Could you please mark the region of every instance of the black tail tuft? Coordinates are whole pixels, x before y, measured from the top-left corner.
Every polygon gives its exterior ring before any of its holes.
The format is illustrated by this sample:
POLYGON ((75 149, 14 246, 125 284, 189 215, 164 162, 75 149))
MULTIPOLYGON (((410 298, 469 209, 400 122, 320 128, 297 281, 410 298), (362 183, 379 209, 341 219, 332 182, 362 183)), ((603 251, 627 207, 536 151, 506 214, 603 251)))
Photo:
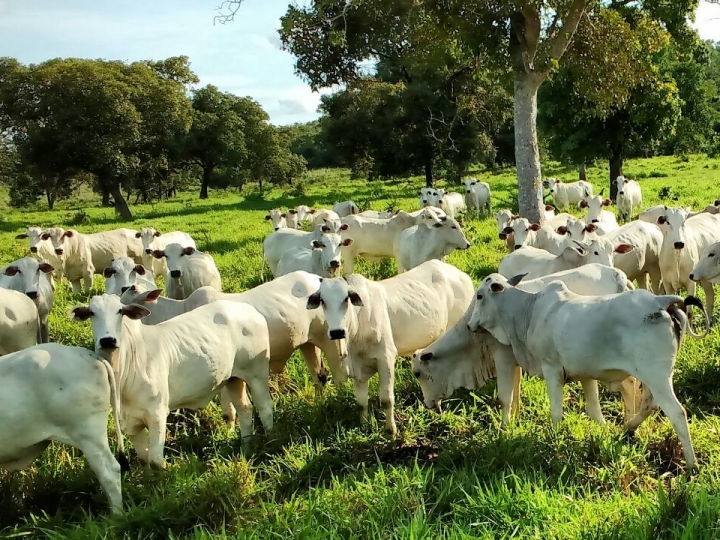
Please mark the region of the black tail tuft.
POLYGON ((704 311, 704 307, 701 301, 697 297, 690 295, 685 298, 684 303, 686 307, 691 306, 695 306, 704 311))
POLYGON ((130 465, 128 460, 126 456, 123 452, 119 452, 117 458, 121 468, 121 472, 129 472, 130 470, 130 465))

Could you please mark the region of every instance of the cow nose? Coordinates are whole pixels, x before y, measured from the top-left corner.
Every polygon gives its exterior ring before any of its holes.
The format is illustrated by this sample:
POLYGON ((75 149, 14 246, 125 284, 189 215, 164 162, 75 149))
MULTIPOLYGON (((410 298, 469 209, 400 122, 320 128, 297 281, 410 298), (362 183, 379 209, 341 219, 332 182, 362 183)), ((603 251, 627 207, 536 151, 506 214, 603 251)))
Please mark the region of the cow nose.
POLYGON ((170 272, 171 277, 176 279, 181 277, 181 271, 177 270, 174 270, 170 272))
POLYGON ((625 193, 622 191, 620 191, 619 194, 622 195, 625 193))
POLYGON ((33 300, 36 300, 38 296, 38 293, 35 291, 29 291, 25 293, 27 297, 33 300))
POLYGON ((346 333, 344 329, 333 329, 335 330, 330 330, 329 334, 331 340, 336 340, 343 339, 346 337, 346 333))
POLYGON ((330 267, 334 269, 335 269, 339 268, 340 264, 339 261, 334 260, 330 262, 330 267))
POLYGON ((424 200, 421 202, 426 203, 427 203, 427 200, 424 200))
POLYGON ((37 253, 38 251, 37 247, 30 247, 31 254, 32 253, 37 253))
POLYGON ((273 230, 278 231, 279 229, 279 227, 275 227, 275 229, 273 230))
POLYGON ((65 250, 61 249, 57 248, 59 249, 55 249, 55 253, 58 255, 62 255, 64 251, 65 250))
POLYGON ((515 245, 514 248, 516 250, 521 248, 523 246, 521 245, 515 245))
POLYGON ((149 249, 145 249, 145 253, 148 254, 152 254, 152 250, 148 248, 149 249))
POLYGON ((121 293, 125 293, 130 287, 128 286, 124 286, 126 287, 121 287, 121 293))
POLYGON ((685 242, 675 242, 674 244, 674 248, 677 249, 683 249, 685 244, 683 243, 685 242))
POLYGON ((692 273, 690 274, 689 275, 689 279, 692 279, 690 280, 695 281, 694 274, 692 273))
POLYGON ((506 240, 507 236, 505 233, 499 233, 499 235, 498 235, 500 240, 506 240))
POLYGON ((101 348, 106 349, 116 349, 117 347, 117 342, 116 338, 110 337, 104 337, 99 340, 99 341, 101 348))
POLYGON ((469 249, 471 246, 472 245, 468 242, 467 241, 465 248, 463 249, 469 249))
POLYGON ((594 219, 590 222, 595 223, 599 223, 599 220, 598 219, 594 219))

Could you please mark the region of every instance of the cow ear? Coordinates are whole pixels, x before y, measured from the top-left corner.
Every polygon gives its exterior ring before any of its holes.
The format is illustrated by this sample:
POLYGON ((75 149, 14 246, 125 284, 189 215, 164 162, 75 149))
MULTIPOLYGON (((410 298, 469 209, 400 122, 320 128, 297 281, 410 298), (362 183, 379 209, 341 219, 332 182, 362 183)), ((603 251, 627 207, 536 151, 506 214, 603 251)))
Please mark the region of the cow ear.
POLYGON ((294 215, 297 214, 297 210, 295 209, 291 209, 287 212, 294 215))
POLYGON ((183 254, 188 255, 192 255, 196 250, 194 247, 190 246, 187 247, 183 249, 183 254))
POLYGON ((140 232, 136 232, 135 234, 135 238, 139 239, 140 237, 141 239, 141 234, 140 232))
POLYGON ((566 226, 561 226, 557 228, 556 232, 561 235, 563 235, 567 234, 568 231, 566 226))
POLYGON ((14 276, 19 272, 19 268, 18 267, 13 265, 14 266, 9 266, 5 269, 4 274, 5 275, 10 277, 14 276))
POLYGON ((271 218, 272 217, 268 214, 269 215, 266 215, 264 219, 266 220, 270 220, 271 218))
POLYGON ((604 189, 603 187, 599 193, 600 196, 602 197, 604 193, 604 189))
POLYGON ((522 273, 524 274, 519 274, 511 278, 507 281, 509 285, 516 286, 520 283, 523 278, 529 274, 527 273, 522 273))
POLYGON ((625 184, 629 182, 628 181, 626 178, 624 181, 625 184))
POLYGON ((348 230, 349 226, 348 224, 343 224, 342 226, 341 224, 340 230, 343 231, 348 230))
POLYGON ((714 206, 720 206, 720 199, 716 199, 713 203, 714 206))
POLYGON ((63 237, 65 237, 72 238, 74 235, 73 231, 69 230, 68 230, 64 232, 63 237))
POLYGON ((161 259, 166 256, 165 255, 164 250, 154 250, 152 253, 153 257, 154 257, 157 259, 161 259))
POLYGON ((145 297, 145 301, 150 302, 156 301, 161 294, 162 293, 162 289, 156 289, 146 293, 145 297))
POLYGON ((112 277, 116 272, 116 270, 111 267, 106 267, 103 271, 103 275, 106 279, 112 277))
POLYGON ((72 320, 79 321, 85 321, 91 317, 93 313, 88 306, 84 306, 80 305, 72 308, 68 313, 68 318, 72 320))
POLYGON ((423 361, 429 361, 433 359, 433 353, 431 352, 426 352, 428 353, 424 353, 420 356, 420 360, 423 361))
POLYGON ((308 297, 306 308, 309 310, 316 309, 320 306, 321 300, 320 291, 317 291, 308 297))
POLYGON ((162 233, 161 232, 156 230, 153 235, 154 237, 158 237, 162 235, 162 233))
POLYGON ((597 230, 597 226, 592 223, 586 225, 585 230, 586 231, 591 233, 596 231, 597 230))
POLYGON ((348 297, 352 305, 359 307, 363 307, 364 305, 358 293, 354 291, 349 291, 348 297))
POLYGON ((662 216, 662 215, 657 217, 657 223, 661 225, 666 223, 666 216, 662 216))
POLYGON ((503 234, 508 235, 506 234, 510 234, 514 232, 514 230, 512 227, 508 226, 503 229, 503 234))
POLYGON ((540 230, 541 226, 537 223, 533 223, 530 227, 531 230, 536 232, 540 230))
POLYGON ((122 314, 127 317, 133 320, 138 320, 143 318, 147 316, 151 313, 148 309, 140 305, 136 304, 129 304, 131 305, 124 306, 121 310, 122 314))
POLYGON ((555 209, 556 208, 550 205, 545 205, 545 211, 554 211, 555 209))
POLYGON ((584 200, 581 200, 579 204, 580 208, 586 208, 588 207, 588 203, 584 200))
POLYGON ((614 251, 617 253, 624 254, 629 252, 633 250, 635 246, 628 244, 621 244, 616 247, 614 251))
POLYGON ((44 262, 39 265, 39 270, 46 274, 53 272, 55 270, 53 266, 48 263, 44 262))
POLYGON ((347 238, 343 240, 344 241, 340 244, 343 246, 347 246, 351 245, 354 241, 353 239, 347 238))
POLYGON ((280 218, 286 218, 287 216, 287 214, 286 213, 282 213, 280 216, 282 217, 280 218))
POLYGON ((139 275, 144 275, 146 274, 146 270, 144 266, 139 264, 134 267, 134 271, 139 275))
POLYGON ((42 233, 41 237, 43 240, 47 240, 50 239, 50 235, 49 234, 44 232, 45 233, 42 233))
POLYGON ((18 235, 14 238, 17 240, 25 239, 29 237, 28 236, 26 233, 23 233, 18 235))
POLYGON ((310 209, 308 213, 313 214, 315 214, 317 210, 315 209, 310 209))
POLYGON ((324 246, 320 241, 316 240, 315 239, 312 243, 312 247, 315 249, 318 249, 324 247, 324 246))
POLYGON ((610 206, 612 203, 613 202, 609 199, 605 199, 602 204, 605 206, 610 206))
POLYGON ((490 285, 490 290, 494 293, 501 293, 505 291, 505 287, 502 284, 495 282, 490 285))

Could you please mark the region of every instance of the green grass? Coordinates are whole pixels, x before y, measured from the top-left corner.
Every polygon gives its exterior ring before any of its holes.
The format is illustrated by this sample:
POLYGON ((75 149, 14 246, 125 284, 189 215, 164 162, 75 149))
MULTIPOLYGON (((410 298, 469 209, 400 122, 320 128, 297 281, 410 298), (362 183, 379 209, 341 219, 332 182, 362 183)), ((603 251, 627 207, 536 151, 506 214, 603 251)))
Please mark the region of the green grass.
MULTIPOLYGON (((376 384, 371 385, 371 423, 361 426, 350 386, 329 384, 323 396, 316 399, 304 363, 294 356, 284 374, 273 377, 276 425, 271 435, 258 434, 248 448, 242 449, 235 433, 228 433, 214 404, 204 411, 171 413, 166 451, 168 471, 147 473, 135 461, 123 484, 126 513, 111 518, 105 497, 78 451, 54 443, 30 470, 12 475, 0 471, 0 537, 99 538, 490 538, 717 538, 720 534, 720 334, 717 327, 705 341, 687 340, 678 358, 676 391, 691 415, 691 430, 701 469, 690 478, 683 473, 682 451, 668 421, 659 414, 648 419, 631 441, 621 433, 622 408, 617 395, 604 395, 602 401, 609 425, 601 427, 584 416, 582 394, 576 384, 566 388, 566 418, 556 432, 551 429, 548 401, 543 381, 527 378, 523 383, 521 417, 508 428, 501 429, 494 382, 479 392, 458 392, 440 414, 423 409, 420 391, 404 361, 399 362, 396 391, 399 438, 391 441, 383 433, 376 384)), ((216 258, 227 291, 241 291, 259 284, 263 237, 270 231, 264 216, 266 209, 303 203, 321 207, 350 197, 362 206, 415 208, 420 179, 383 183, 349 181, 344 171, 319 171, 307 179, 303 197, 289 197, 300 190, 273 190, 264 201, 255 196, 217 193, 208 201, 197 201, 193 192, 153 206, 133 206, 137 219, 128 226, 187 231, 216 258)), ((720 161, 694 157, 688 161, 672 158, 630 161, 625 173, 641 182, 646 207, 661 202, 701 207, 720 196, 720 161)), ((463 223, 473 248, 452 254, 448 260, 470 274, 475 281, 496 268, 504 253, 492 218, 463 223)), ((69 226, 83 205, 65 202, 55 212, 5 210, 0 217, 1 264, 26 254, 26 244, 13 239, 28 224, 69 226)), ((72 323, 64 315, 72 305, 86 301, 61 283, 49 331, 58 342, 91 346, 90 326, 72 323)), ((495 209, 516 200, 516 182, 512 171, 478 175, 492 185, 495 209)), ((120 226, 112 211, 84 203, 89 222, 76 227, 85 233, 120 226)), ((376 280, 393 275, 395 263, 362 264, 359 271, 376 280)), ((606 170, 593 167, 588 178, 597 186, 608 186, 606 170)), ((576 173, 548 165, 544 173, 572 180, 576 173)), ((96 276, 96 292, 102 291, 102 279, 96 276)))

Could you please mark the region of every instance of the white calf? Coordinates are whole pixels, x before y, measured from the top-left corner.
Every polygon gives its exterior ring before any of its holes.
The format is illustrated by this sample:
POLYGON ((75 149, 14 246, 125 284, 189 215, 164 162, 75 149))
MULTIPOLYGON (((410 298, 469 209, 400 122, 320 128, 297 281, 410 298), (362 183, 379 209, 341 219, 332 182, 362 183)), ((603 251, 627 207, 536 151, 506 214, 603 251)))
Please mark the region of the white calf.
POLYGON ((626 221, 630 219, 632 215, 634 206, 638 208, 638 212, 642 204, 642 194, 640 186, 636 181, 627 179, 620 175, 615 181, 615 184, 617 189, 616 204, 618 208, 618 212, 620 219, 626 221))
POLYGON ((42 263, 33 258, 25 257, 11 263, 3 269, 0 278, 0 287, 13 290, 24 294, 35 304, 39 318, 40 328, 40 342, 45 343, 49 342, 48 322, 54 301, 54 290, 48 277, 53 271, 53 267, 47 263, 42 263))
POLYGON ((492 211, 491 202, 491 194, 489 184, 479 181, 475 178, 470 178, 464 182, 465 188, 465 196, 467 208, 472 208, 480 215, 486 208, 489 215, 492 211))
POLYGON ((327 323, 328 337, 336 342, 349 377, 353 379, 356 399, 362 410, 362 418, 366 420, 368 401, 368 379, 378 372, 380 384, 380 402, 386 414, 386 427, 393 436, 397 430, 394 418, 394 374, 395 362, 398 355, 409 355, 419 348, 427 346, 454 325, 463 315, 472 299, 473 285, 469 277, 455 267, 433 259, 399 276, 374 283, 357 274, 321 281, 319 290, 308 297, 307 308, 312 310, 321 306, 327 323))
POLYGON ((173 243, 168 245, 162 250, 154 250, 153 256, 159 259, 165 257, 168 268, 168 272, 166 276, 166 285, 168 294, 172 299, 185 299, 195 290, 204 286, 210 286, 218 290, 222 290, 221 276, 211 255, 202 252, 192 247, 184 247, 179 244, 173 243))
POLYGON ((143 247, 142 264, 155 275, 163 275, 168 271, 164 259, 157 259, 152 256, 153 251, 158 250, 162 250, 168 245, 172 243, 177 243, 185 247, 197 247, 193 238, 187 233, 179 231, 175 231, 167 233, 163 233, 153 228, 142 228, 135 236, 142 241, 143 247))
POLYGON ((466 210, 465 199, 461 194, 453 192, 447 192, 443 189, 438 189, 436 202, 432 206, 437 206, 443 210, 450 217, 454 218, 466 210))
POLYGON ((398 243, 398 250, 396 255, 399 274, 400 273, 413 268, 431 259, 443 260, 445 256, 457 249, 465 250, 471 246, 455 218, 448 217, 444 220, 439 220, 431 225, 426 223, 410 227, 401 233, 398 243))
MULTIPOLYGON (((39 227, 28 227, 25 233, 20 234, 15 237, 17 239, 28 239, 30 252, 40 261, 49 263, 54 269, 53 275, 55 279, 60 279, 62 275, 62 262, 59 257, 55 254, 54 248, 49 238, 45 239, 43 235, 43 229, 39 227)), ((51 278, 51 285, 53 283, 51 278)))
POLYGON ((350 215, 355 215, 360 213, 358 206, 352 201, 346 201, 342 202, 335 203, 332 210, 341 218, 346 217, 350 215))
MULTIPOLYGON (((335 233, 334 228, 327 224, 315 228, 315 230, 308 232, 289 229, 282 229, 267 236, 263 241, 264 257, 267 261, 273 275, 277 277, 278 265, 280 260, 286 252, 296 248, 311 248, 315 240, 319 240, 321 235, 325 233, 335 233)), ((348 225, 342 224, 339 228, 340 232, 348 229, 348 225)))
POLYGON ((29 297, 20 292, 0 287, 0 328, 0 356, 18 351, 35 345, 41 341, 40 324, 37 307, 29 297))
POLYGON ((317 228, 319 226, 326 226, 330 227, 330 231, 337 233, 341 224, 341 218, 337 213, 331 210, 324 209, 316 211, 314 215, 312 224, 313 228, 317 228))
POLYGON ((287 214, 283 212, 279 209, 271 209, 265 217, 265 219, 270 221, 275 231, 278 231, 279 229, 288 227, 286 220, 287 214))
POLYGON ((421 208, 430 205, 436 205, 436 195, 432 194, 436 191, 432 188, 425 187, 420 189, 418 193, 419 201, 421 208))
POLYGON ((593 195, 593 185, 583 180, 577 182, 565 183, 558 179, 553 178, 549 178, 546 182, 554 201, 556 207, 561 210, 565 208, 579 204, 580 201, 593 195))
POLYGON ((619 227, 615 215, 611 212, 603 209, 603 207, 608 207, 613 203, 608 199, 602 199, 601 194, 596 196, 592 196, 582 200, 579 204, 580 208, 588 208, 588 213, 585 219, 586 223, 591 223, 601 227, 605 234, 617 230, 619 227))
POLYGON ((699 260, 689 275, 689 279, 696 282, 708 281, 713 284, 720 284, 720 242, 714 242, 705 248, 701 254, 699 260))
POLYGON ((93 296, 88 306, 76 306, 69 313, 70 318, 77 321, 91 320, 96 353, 110 360, 118 376, 118 385, 122 403, 120 424, 133 443, 140 460, 153 466, 163 467, 167 417, 170 411, 182 408, 203 409, 221 389, 225 388, 240 416, 241 438, 252 435, 252 406, 245 391, 248 386, 266 432, 271 430, 273 423, 272 402, 269 391, 269 340, 267 324, 262 315, 249 304, 218 301, 155 326, 144 326, 139 321, 150 312, 140 305, 123 305, 116 295, 93 296))
POLYGON ((312 248, 296 247, 285 252, 278 263, 276 276, 281 276, 300 270, 315 274, 324 277, 336 277, 342 261, 341 246, 350 246, 353 242, 351 238, 342 239, 337 233, 323 233, 318 239, 313 241, 312 248))
POLYGON ((111 365, 87 349, 62 345, 53 343, 35 346, 0 358, 0 464, 0 468, 12 471, 26 469, 45 450, 52 440, 76 447, 84 454, 89 466, 98 478, 109 500, 112 511, 119 514, 122 510, 121 471, 129 468, 124 453, 124 443, 119 420, 120 411, 116 379, 111 365), (119 451, 119 464, 110 450, 107 435, 107 416, 112 409, 119 451))
POLYGON ((128 257, 122 257, 114 260, 110 266, 104 269, 103 274, 105 281, 106 294, 111 294, 120 295, 132 285, 136 284, 148 290, 152 290, 157 288, 155 283, 153 273, 147 272, 145 267, 136 263, 128 257))

